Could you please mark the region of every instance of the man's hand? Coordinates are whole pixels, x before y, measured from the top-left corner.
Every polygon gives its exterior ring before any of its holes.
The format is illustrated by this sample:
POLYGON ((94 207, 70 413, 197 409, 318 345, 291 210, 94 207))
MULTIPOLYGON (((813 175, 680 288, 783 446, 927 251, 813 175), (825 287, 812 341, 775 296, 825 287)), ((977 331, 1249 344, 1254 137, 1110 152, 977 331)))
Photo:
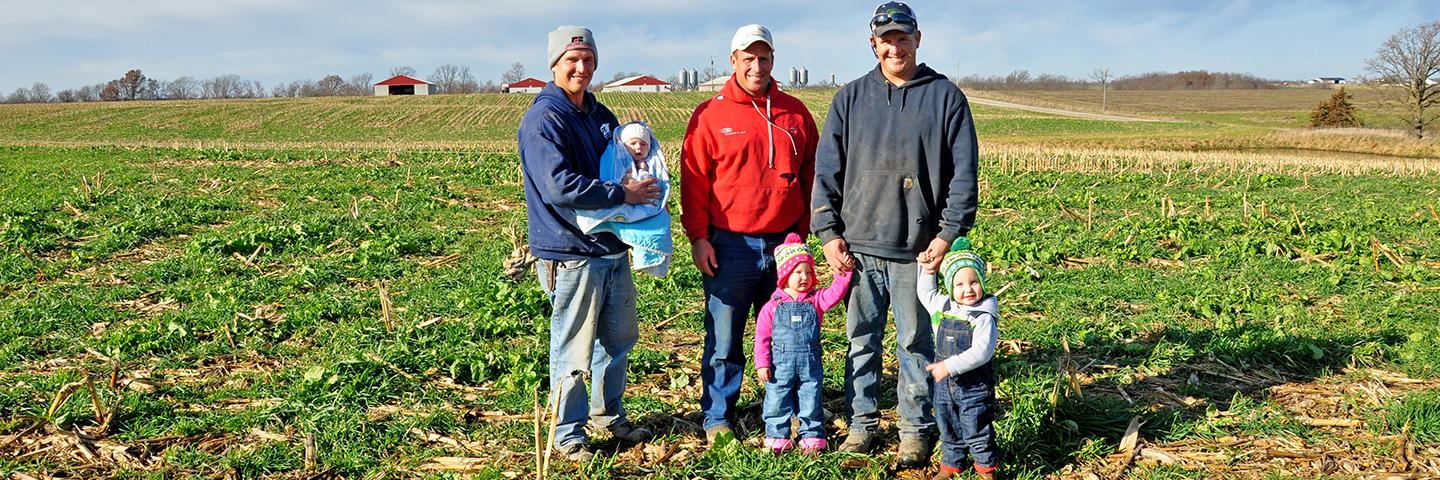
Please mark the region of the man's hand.
POLYGON ((621 184, 625 192, 624 202, 628 204, 642 204, 652 202, 660 197, 661 188, 657 184, 658 180, 653 178, 648 179, 641 181, 636 181, 628 177, 622 179, 621 184))
POLYGON ((757 376, 759 380, 763 383, 769 383, 773 380, 773 376, 770 368, 766 367, 762 368, 757 368, 757 376))
POLYGON ((931 374, 934 381, 937 382, 943 381, 949 374, 949 372, 941 362, 937 362, 926 365, 926 370, 931 374))
POLYGON ((713 277, 718 266, 714 250, 712 245, 708 239, 702 237, 695 240, 692 244, 691 248, 692 260, 699 271, 704 275, 713 277))
POLYGON ((926 272, 934 272, 938 270, 949 247, 949 242, 939 237, 935 237, 930 243, 927 249, 921 253, 918 258, 926 272))
POLYGON ((823 246, 823 251, 827 262, 831 267, 841 271, 853 271, 855 264, 855 259, 848 249, 848 243, 842 237, 838 237, 827 242, 823 246))

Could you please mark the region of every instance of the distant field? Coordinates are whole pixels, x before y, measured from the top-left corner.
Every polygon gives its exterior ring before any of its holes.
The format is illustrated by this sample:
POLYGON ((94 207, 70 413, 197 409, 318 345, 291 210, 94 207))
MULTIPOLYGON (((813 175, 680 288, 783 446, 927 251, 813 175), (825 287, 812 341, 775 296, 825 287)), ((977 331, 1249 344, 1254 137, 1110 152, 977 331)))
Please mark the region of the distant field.
MULTIPOLYGON (((548 305, 532 274, 510 280, 501 264, 523 240, 525 210, 513 135, 530 96, 462 96, 158 102, 0 107, 0 478, 481 478, 534 478, 534 407, 547 378, 548 305)), ((1121 123, 977 106, 974 113, 981 144, 981 194, 974 240, 991 262, 990 288, 1003 288, 998 433, 1007 479, 1440 477, 1440 169, 1433 143, 1377 134, 1295 131, 1310 92, 1268 91, 1270 107, 1244 111, 1245 101, 1216 101, 1209 111, 1201 97, 1157 92, 1142 114, 1185 121, 1121 123), (1141 420, 1133 462, 1115 453, 1131 419, 1141 420)), ((894 471, 895 431, 887 428, 875 456, 775 457, 758 449, 760 385, 748 382, 742 395, 745 442, 707 450, 698 429, 701 280, 677 224, 677 263, 668 279, 637 277, 642 338, 631 359, 626 405, 633 418, 660 434, 644 446, 596 438, 601 460, 581 467, 555 464, 551 478, 924 478, 935 471, 894 471)), ((673 152, 693 106, 709 94, 601 94, 619 116, 649 119, 673 152)), ((844 307, 829 315, 823 333, 826 409, 843 413, 844 307)), ((822 119, 832 92, 806 90, 798 94, 822 119)), ((1026 92, 1032 104, 1068 102, 1062 93, 1026 92)), ((893 391, 894 359, 888 358, 885 391, 893 391)), ((885 402, 884 426, 895 422, 893 403, 885 402)), ((844 431, 842 422, 830 423, 833 441, 844 431)))
MULTIPOLYGON (((168 147, 313 148, 337 150, 393 149, 416 150, 461 149, 504 152, 515 151, 514 130, 533 97, 529 95, 480 94, 460 96, 405 97, 363 97, 91 103, 85 104, 0 105, 0 143, 59 146, 120 145, 168 147)), ((1293 148, 1440 158, 1440 146, 1431 141, 1416 141, 1371 133, 1314 136, 1295 131, 1307 125, 1309 108, 1328 92, 1311 89, 1282 90, 1199 92, 1117 92, 1112 95, 1112 111, 1182 121, 1117 123, 981 106, 973 108, 977 130, 985 143, 1172 150, 1237 150, 1259 148, 1293 148)), ((661 94, 603 93, 598 97, 623 119, 642 119, 652 124, 667 150, 676 153, 691 111, 710 94, 693 92, 661 94)), ((976 92, 972 95, 1037 105, 1098 112, 1098 91, 976 92)), ((809 89, 796 92, 823 125, 834 90, 809 89)))

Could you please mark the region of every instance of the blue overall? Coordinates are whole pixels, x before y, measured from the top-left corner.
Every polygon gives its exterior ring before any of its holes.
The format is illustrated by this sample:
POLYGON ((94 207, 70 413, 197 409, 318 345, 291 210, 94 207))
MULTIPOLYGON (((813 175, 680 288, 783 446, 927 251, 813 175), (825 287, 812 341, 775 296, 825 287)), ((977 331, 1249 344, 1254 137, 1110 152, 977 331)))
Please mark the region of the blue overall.
MULTIPOLYGON (((992 424, 997 410, 995 394, 996 376, 991 362, 959 375, 952 374, 933 388, 934 408, 941 435, 942 463, 952 467, 960 467, 968 452, 974 464, 989 467, 998 466, 999 456, 992 424)), ((934 317, 939 325, 935 338, 937 359, 947 358, 971 348, 972 328, 966 317, 942 312, 934 317)))
POLYGON ((820 343, 820 317, 814 305, 805 301, 790 301, 778 297, 773 320, 771 349, 773 381, 765 384, 766 390, 762 413, 766 426, 766 437, 789 439, 792 414, 799 419, 799 438, 825 438, 823 411, 821 404, 821 390, 823 375, 820 343))

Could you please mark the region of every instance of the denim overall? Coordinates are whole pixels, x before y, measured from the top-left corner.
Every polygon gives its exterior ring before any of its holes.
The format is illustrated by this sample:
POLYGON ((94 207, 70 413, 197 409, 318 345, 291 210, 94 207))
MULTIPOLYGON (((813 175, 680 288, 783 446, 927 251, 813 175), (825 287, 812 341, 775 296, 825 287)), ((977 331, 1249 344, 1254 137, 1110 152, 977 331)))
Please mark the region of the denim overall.
POLYGON ((823 376, 819 341, 820 329, 820 317, 814 305, 805 301, 792 301, 777 295, 774 300, 778 302, 773 319, 771 351, 774 381, 765 384, 766 390, 762 413, 766 426, 766 437, 789 439, 792 414, 799 419, 799 438, 825 438, 823 413, 821 405, 821 388, 823 376))
MULTIPOLYGON (((996 466, 999 460, 992 423, 997 410, 995 396, 996 376, 991 363, 986 364, 959 375, 951 375, 935 385, 933 392, 935 413, 941 434, 942 461, 945 466, 960 467, 968 452, 975 465, 996 466)), ((937 359, 944 359, 963 352, 970 347, 973 333, 969 319, 965 316, 941 312, 932 318, 939 326, 935 338, 937 359)), ((977 311, 971 315, 982 315, 977 311)))

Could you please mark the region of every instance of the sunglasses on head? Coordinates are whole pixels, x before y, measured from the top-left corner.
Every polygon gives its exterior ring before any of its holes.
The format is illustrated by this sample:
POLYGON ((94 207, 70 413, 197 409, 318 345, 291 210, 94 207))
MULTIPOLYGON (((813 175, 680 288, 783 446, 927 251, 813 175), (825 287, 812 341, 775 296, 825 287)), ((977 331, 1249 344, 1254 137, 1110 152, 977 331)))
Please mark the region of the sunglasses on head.
POLYGON ((906 25, 913 27, 917 26, 917 20, 912 16, 902 12, 889 12, 878 14, 872 18, 870 24, 872 29, 881 26, 896 23, 906 25))

